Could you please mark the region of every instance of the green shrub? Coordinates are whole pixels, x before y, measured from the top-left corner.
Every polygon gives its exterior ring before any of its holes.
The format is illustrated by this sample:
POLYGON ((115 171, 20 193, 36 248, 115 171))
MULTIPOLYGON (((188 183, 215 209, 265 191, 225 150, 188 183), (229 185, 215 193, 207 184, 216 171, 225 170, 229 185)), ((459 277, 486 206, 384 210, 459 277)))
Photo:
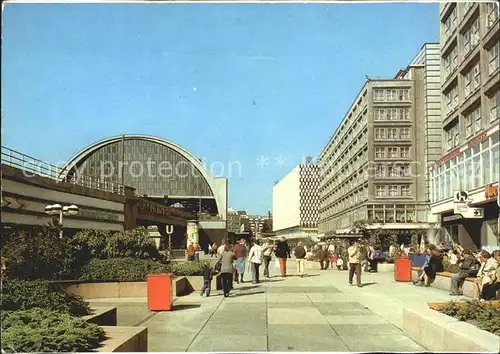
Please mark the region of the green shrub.
POLYGON ((105 251, 107 258, 124 258, 131 257, 141 259, 159 259, 160 255, 153 239, 149 235, 147 229, 141 227, 130 231, 118 232, 111 235, 107 240, 105 251))
POLYGON ((103 259, 108 258, 106 251, 107 240, 112 236, 113 232, 108 230, 98 230, 87 229, 78 231, 71 239, 70 243, 72 246, 77 260, 79 264, 87 264, 92 258, 103 259))
POLYGON ((2 311, 2 349, 8 352, 87 352, 100 346, 100 342, 105 339, 105 334, 102 328, 96 325, 87 323, 85 320, 63 313, 41 309, 29 309, 31 310, 9 311, 2 311))
POLYGON ((76 233, 70 242, 73 248, 78 263, 83 265, 87 263, 92 259, 130 258, 147 259, 159 259, 160 255, 153 240, 145 228, 141 227, 130 231, 116 232, 97 230, 82 230, 76 233))
POLYGON ((169 267, 170 268, 170 272, 176 276, 190 276, 201 275, 202 273, 202 269, 204 264, 210 264, 209 262, 205 262, 201 261, 203 262, 187 262, 171 263, 169 267))
POLYGON ((117 258, 115 259, 107 259, 103 260, 95 259, 91 260, 82 270, 80 277, 80 279, 85 280, 116 281, 145 281, 148 274, 169 273, 169 265, 162 264, 158 262, 150 260, 144 260, 132 258, 117 258))
POLYGON ((443 313, 459 320, 471 323, 482 329, 490 332, 496 335, 500 336, 500 309, 489 304, 477 301, 467 301, 464 305, 464 303, 449 302, 441 311, 443 313))
POLYGON ((91 260, 82 270, 80 277, 81 280, 108 281, 145 281, 148 274, 153 274, 170 273, 174 276, 185 276, 200 275, 204 262, 184 262, 164 264, 156 261, 131 258, 116 258, 103 260, 95 259, 91 260))
POLYGON ((11 279, 7 279, 2 282, 2 300, 1 307, 2 311, 21 310, 25 310, 33 308, 40 308, 67 313, 79 316, 90 314, 90 306, 81 297, 67 292, 58 285, 42 280, 36 280, 32 281, 11 279))
POLYGON ((34 226, 30 231, 19 229, 5 235, 4 234, 1 241, 2 251, 2 262, 5 266, 4 275, 9 278, 26 279, 68 279, 73 276, 74 268, 74 258, 67 238, 59 238, 59 228, 47 226, 34 226))

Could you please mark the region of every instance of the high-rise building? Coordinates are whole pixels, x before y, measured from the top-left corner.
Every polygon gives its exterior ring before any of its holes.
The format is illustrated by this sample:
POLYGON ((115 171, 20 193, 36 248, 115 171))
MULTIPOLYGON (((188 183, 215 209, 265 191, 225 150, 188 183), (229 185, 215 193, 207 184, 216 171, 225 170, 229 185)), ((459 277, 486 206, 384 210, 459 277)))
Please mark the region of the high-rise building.
POLYGON ((500 59, 500 44, 499 7, 497 2, 485 3, 479 2, 451 3, 440 3, 442 107, 442 133, 443 145, 442 157, 431 167, 432 181, 432 205, 431 212, 441 224, 439 239, 451 239, 468 248, 478 248, 482 246, 498 247, 498 197, 499 165, 500 59), (484 208, 484 213, 473 219, 464 219, 462 214, 454 214, 454 194, 458 191, 465 192, 471 202, 471 206, 484 208))
POLYGON ((424 45, 406 69, 400 70, 393 79, 368 79, 355 99, 349 110, 320 155, 320 203, 318 231, 328 236, 349 231, 353 228, 355 221, 362 220, 368 221, 373 227, 403 231, 432 227, 428 219, 430 196, 428 166, 439 157, 441 140, 440 125, 440 77, 439 44, 429 43, 424 45))
POLYGON ((301 164, 297 166, 280 181, 275 184, 273 188, 273 226, 276 236, 297 237, 304 237, 317 235, 317 225, 319 218, 318 210, 319 206, 319 165, 311 163, 309 164, 301 164))

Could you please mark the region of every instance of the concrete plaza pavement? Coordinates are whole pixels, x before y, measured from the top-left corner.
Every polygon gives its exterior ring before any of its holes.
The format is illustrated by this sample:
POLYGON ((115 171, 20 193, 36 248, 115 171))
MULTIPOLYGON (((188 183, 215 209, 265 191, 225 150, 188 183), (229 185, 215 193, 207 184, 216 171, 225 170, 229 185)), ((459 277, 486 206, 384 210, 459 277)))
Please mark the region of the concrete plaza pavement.
POLYGON ((148 351, 203 351, 216 352, 239 351, 426 351, 401 332, 403 307, 425 308, 430 301, 450 301, 450 296, 445 292, 432 288, 420 288, 407 283, 394 282, 392 273, 363 273, 363 287, 349 286, 347 279, 347 272, 330 269, 325 271, 309 271, 306 278, 295 277, 295 261, 290 261, 289 266, 289 276, 284 279, 276 275, 277 270, 273 268, 274 276, 255 285, 250 282, 250 274, 245 274, 245 284, 236 284, 230 298, 224 298, 219 291, 213 289, 210 298, 201 297, 198 292, 176 299, 174 310, 169 312, 148 312, 145 298, 100 300, 91 304, 101 306, 106 304, 118 306, 118 324, 148 326, 148 351))

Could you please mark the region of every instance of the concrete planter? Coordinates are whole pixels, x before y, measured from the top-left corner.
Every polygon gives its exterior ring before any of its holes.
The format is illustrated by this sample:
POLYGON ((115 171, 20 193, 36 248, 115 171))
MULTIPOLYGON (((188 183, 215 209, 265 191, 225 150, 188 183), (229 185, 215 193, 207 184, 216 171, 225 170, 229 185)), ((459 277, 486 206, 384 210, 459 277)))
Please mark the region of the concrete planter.
MULTIPOLYGON (((65 290, 72 293, 80 296, 85 299, 119 298, 136 297, 147 297, 147 282, 99 282, 65 281, 59 283, 65 290)), ((201 291, 203 284, 203 278, 200 276, 180 276, 172 279, 172 291, 175 296, 181 296, 186 295, 193 291, 201 291)), ((215 277, 212 286, 215 289, 215 277)))
POLYGON ((114 326, 101 326, 105 331, 108 338, 103 342, 101 347, 98 348, 98 352, 148 352, 148 331, 146 327, 136 327, 114 326))
POLYGON ((394 263, 379 263, 377 266, 377 271, 380 273, 394 273, 394 263))
POLYGON ((83 317, 87 322, 102 326, 117 326, 117 307, 101 307, 99 308, 93 308, 93 314, 89 315, 83 317))
POLYGON ((403 311, 403 331, 414 341, 431 351, 460 352, 498 352, 500 337, 469 324, 458 320, 446 315, 427 308, 409 309, 405 308, 403 311))
MULTIPOLYGON (((437 274, 436 278, 431 286, 450 293, 451 287, 451 277, 441 275, 437 274)), ((471 298, 475 298, 477 293, 477 288, 473 282, 469 280, 466 280, 463 285, 462 289, 463 295, 471 298)), ((416 280, 418 276, 418 272, 416 270, 412 270, 412 281, 416 280)))

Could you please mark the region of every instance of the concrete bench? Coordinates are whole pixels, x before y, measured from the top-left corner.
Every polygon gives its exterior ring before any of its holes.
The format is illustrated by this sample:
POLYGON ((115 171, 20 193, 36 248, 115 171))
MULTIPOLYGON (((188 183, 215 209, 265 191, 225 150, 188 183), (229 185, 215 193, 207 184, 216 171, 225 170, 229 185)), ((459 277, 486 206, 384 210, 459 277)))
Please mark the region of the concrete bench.
MULTIPOLYGON (((455 274, 448 272, 438 272, 434 281, 430 285, 433 287, 449 292, 451 289, 451 277, 455 274)), ((470 277, 466 279, 462 287, 462 291, 464 295, 471 298, 475 298, 477 295, 477 286, 473 283, 476 278, 470 277)), ((412 281, 416 281, 418 277, 418 272, 416 271, 421 269, 419 268, 412 268, 412 281)))

